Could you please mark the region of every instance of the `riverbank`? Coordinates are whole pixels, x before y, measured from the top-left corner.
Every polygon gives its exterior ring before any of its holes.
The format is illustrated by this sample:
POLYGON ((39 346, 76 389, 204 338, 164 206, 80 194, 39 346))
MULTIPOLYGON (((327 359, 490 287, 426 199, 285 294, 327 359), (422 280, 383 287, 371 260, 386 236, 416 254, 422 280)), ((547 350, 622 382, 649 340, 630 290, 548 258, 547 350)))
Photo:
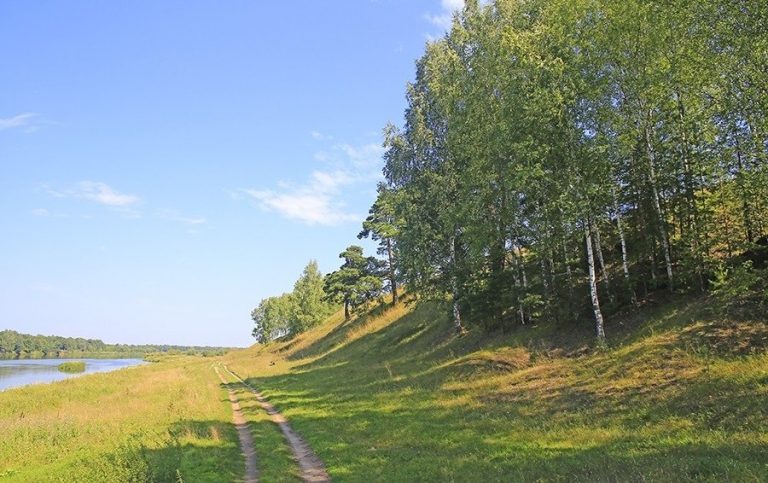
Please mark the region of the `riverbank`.
POLYGON ((179 357, 161 362, 109 373, 99 373, 48 384, 31 386, 0 392, 0 426, 4 429, 0 442, 0 479, 23 482, 72 481, 106 482, 121 481, 178 481, 178 476, 183 476, 183 481, 233 481, 240 472, 241 460, 235 432, 230 422, 231 413, 208 359, 197 357, 179 357))
POLYGON ((73 377, 100 372, 106 372, 144 364, 144 359, 81 359, 30 359, 0 360, 0 391, 32 384, 50 383, 73 377), (73 368, 77 365, 77 370, 70 370, 66 368, 73 368), (63 371, 61 366, 66 367, 63 371))
POLYGON ((232 390, 252 434, 262 481, 295 481, 299 472, 282 435, 252 391, 233 377, 223 385, 212 368, 224 363, 275 406, 318 456, 335 481, 763 481, 768 479, 768 413, 768 327, 765 320, 738 320, 720 315, 710 298, 697 298, 662 303, 607 322, 609 347, 596 347, 590 326, 545 324, 526 326, 506 334, 490 334, 475 330, 456 338, 443 306, 429 302, 380 308, 347 322, 340 313, 298 337, 213 358, 177 356, 135 368, 0 393, 0 477, 19 482, 78 481, 238 481, 245 466, 227 392, 232 390))

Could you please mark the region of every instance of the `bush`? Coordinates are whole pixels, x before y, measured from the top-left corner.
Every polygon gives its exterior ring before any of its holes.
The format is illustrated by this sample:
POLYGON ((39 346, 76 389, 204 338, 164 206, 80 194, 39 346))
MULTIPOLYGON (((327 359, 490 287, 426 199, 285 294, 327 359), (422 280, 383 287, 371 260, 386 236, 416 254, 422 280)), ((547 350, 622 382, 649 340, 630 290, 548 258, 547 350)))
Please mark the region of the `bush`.
POLYGON ((66 362, 59 364, 58 369, 59 371, 67 373, 77 373, 84 372, 86 366, 85 362, 79 361, 72 361, 70 362, 66 362))
POLYGON ((716 271, 713 283, 713 294, 721 304, 721 308, 728 314, 764 317, 768 311, 768 293, 765 289, 768 285, 768 273, 764 270, 753 269, 752 261, 746 261, 742 265, 728 268, 722 267, 716 271))

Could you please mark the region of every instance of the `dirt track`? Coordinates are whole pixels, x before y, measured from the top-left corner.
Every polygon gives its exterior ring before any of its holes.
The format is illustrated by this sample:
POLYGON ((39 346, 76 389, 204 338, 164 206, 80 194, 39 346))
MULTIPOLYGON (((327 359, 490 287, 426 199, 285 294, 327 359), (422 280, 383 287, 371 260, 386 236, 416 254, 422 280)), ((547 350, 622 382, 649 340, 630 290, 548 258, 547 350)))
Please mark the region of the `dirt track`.
POLYGON ((257 400, 261 406, 270 416, 273 422, 279 426, 288 442, 292 452, 298 463, 301 470, 301 477, 303 481, 315 483, 327 482, 331 481, 322 461, 318 458, 305 441, 293 430, 285 417, 254 388, 245 382, 244 380, 224 366, 223 369, 233 377, 253 392, 257 400))
MULTIPOLYGON (((246 468, 244 478, 244 483, 255 483, 259 481, 258 476, 257 458, 254 443, 250 429, 244 417, 235 394, 232 390, 228 389, 228 395, 232 406, 233 414, 233 420, 239 437, 241 449, 245 459, 246 468)), ((219 371, 218 367, 214 367, 215 371, 222 383, 226 386, 226 381, 219 371)))

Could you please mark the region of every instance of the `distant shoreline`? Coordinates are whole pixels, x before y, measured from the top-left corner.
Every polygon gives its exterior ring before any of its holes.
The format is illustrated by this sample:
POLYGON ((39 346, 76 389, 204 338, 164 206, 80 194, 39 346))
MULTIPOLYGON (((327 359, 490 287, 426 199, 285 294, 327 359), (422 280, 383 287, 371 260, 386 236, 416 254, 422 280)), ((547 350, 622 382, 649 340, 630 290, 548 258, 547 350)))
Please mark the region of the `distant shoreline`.
POLYGON ((200 346, 190 346, 163 344, 146 344, 142 345, 122 344, 108 344, 98 339, 90 339, 67 337, 24 334, 13 330, 1 330, 0 335, 0 360, 84 358, 105 359, 143 358, 151 354, 159 354, 216 355, 221 355, 233 348, 226 347, 200 346))
POLYGON ((53 354, 47 353, 18 355, 12 354, 0 354, 0 360, 29 360, 52 359, 132 359, 141 358, 153 353, 151 352, 121 353, 109 352, 99 352, 95 353, 87 352, 65 352, 67 353, 53 354))

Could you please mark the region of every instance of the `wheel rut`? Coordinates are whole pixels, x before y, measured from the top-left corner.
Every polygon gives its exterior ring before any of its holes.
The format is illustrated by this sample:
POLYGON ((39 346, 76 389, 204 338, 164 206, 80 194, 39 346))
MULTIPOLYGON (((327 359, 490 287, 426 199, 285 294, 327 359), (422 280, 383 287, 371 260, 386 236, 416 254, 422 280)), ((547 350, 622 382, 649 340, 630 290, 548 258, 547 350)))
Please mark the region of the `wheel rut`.
POLYGON ((232 407, 233 419, 237 432, 242 452, 245 459, 245 472, 243 480, 246 483, 257 483, 259 480, 256 452, 252 434, 241 409, 237 398, 234 392, 228 388, 228 384, 217 367, 213 367, 215 371, 222 383, 227 387, 229 399, 232 407))
POLYGON ((287 441, 296 460, 301 470, 301 479, 306 482, 317 483, 330 482, 331 480, 323 463, 299 434, 295 432, 288 422, 286 418, 253 387, 225 366, 222 366, 224 370, 246 387, 254 394, 259 404, 270 416, 273 422, 278 425, 287 441))

